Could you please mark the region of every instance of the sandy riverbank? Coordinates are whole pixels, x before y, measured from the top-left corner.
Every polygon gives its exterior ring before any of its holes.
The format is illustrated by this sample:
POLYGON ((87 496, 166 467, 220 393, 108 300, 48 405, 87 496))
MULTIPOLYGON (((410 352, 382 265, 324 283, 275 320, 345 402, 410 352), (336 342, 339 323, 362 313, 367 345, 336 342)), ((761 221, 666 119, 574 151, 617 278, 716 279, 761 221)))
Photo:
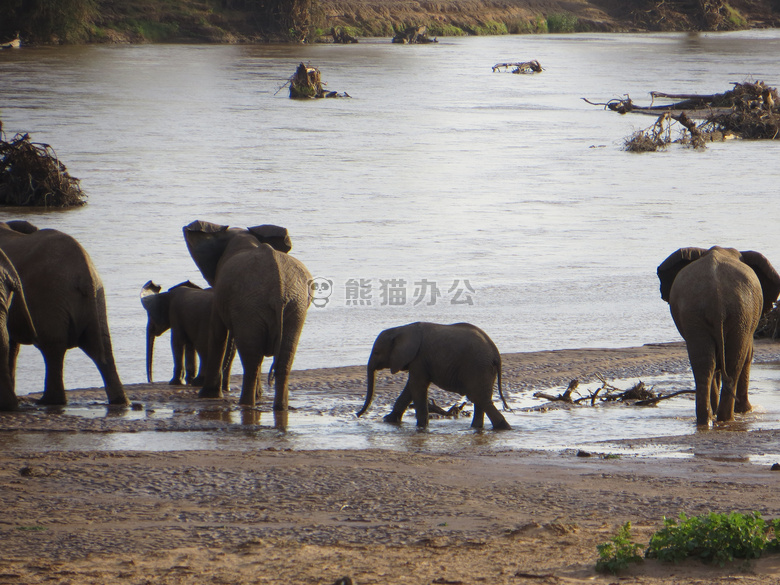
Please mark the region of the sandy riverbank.
MULTIPOLYGON (((131 451, 40 451, 16 448, 13 437, 18 430, 77 433, 143 430, 146 421, 104 417, 99 420, 62 415, 26 405, 22 412, 0 415, 0 543, 0 584, 75 583, 127 584, 222 583, 331 583, 348 574, 357 583, 538 583, 617 582, 617 578, 595 574, 596 545, 607 540, 623 522, 632 521, 635 541, 646 542, 666 514, 759 510, 766 517, 780 517, 777 471, 733 458, 721 462, 715 457, 655 460, 578 458, 570 454, 511 451, 485 455, 461 450, 455 436, 450 453, 402 452, 377 449, 332 451, 232 450, 151 452, 131 451)), ((504 355, 504 375, 510 394, 546 388, 600 374, 613 378, 677 371, 688 366, 681 343, 634 348, 573 350, 504 355)), ((676 566, 647 562, 631 570, 621 582, 662 583, 780 583, 780 557, 767 557, 758 561, 719 568, 690 563, 676 566)), ((294 372, 290 394, 319 388, 363 396, 364 367, 294 372)), ((716 450, 719 442, 752 447, 755 442, 776 448, 780 433, 719 429, 689 437, 716 450)), ((168 401, 183 409, 194 393, 156 384, 127 386, 133 402, 168 401)), ((403 379, 390 380, 372 411, 378 417, 400 389, 403 379)), ((779 361, 780 344, 761 342, 756 349, 756 361, 779 361)), ((71 393, 72 400, 105 400, 99 389, 71 393)), ((232 424, 228 417, 201 421, 212 429, 232 424)), ((223 402, 227 408, 235 407, 236 392, 223 402)))

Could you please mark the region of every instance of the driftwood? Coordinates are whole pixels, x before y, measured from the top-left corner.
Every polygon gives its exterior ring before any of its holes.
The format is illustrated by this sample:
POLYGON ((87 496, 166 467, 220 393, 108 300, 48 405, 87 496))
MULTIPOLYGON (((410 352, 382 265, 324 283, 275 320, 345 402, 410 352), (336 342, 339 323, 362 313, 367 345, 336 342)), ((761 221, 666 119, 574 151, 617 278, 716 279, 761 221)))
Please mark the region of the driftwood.
POLYGON ((16 134, 9 143, 2 138, 2 123, 0 123, 0 205, 55 207, 68 207, 81 206, 86 203, 86 195, 81 189, 79 179, 70 176, 64 164, 60 162, 52 147, 47 144, 32 143, 28 134, 16 134))
POLYGON ((524 74, 541 72, 544 70, 537 60, 533 60, 526 62, 500 63, 495 64, 492 68, 493 73, 503 68, 506 71, 511 67, 515 68, 510 73, 517 74, 524 74))
POLYGON ((398 44, 418 44, 439 43, 436 38, 431 39, 428 35, 426 26, 421 26, 417 27, 411 26, 402 31, 398 31, 392 39, 392 42, 398 44))
POLYGON ((345 92, 340 94, 334 91, 328 92, 324 90, 320 72, 317 68, 305 65, 300 63, 292 77, 285 84, 289 84, 289 98, 318 98, 351 97, 345 92))
POLYGON ((339 27, 331 27, 331 35, 333 39, 334 43, 343 44, 354 44, 358 43, 358 39, 346 32, 343 28, 339 27))
POLYGON ((10 41, 4 43, 0 43, 0 49, 4 49, 21 48, 21 42, 18 32, 16 37, 10 41))
POLYGON ((733 89, 720 94, 671 94, 655 91, 651 92, 653 103, 649 106, 640 106, 634 103, 628 95, 601 103, 582 98, 587 103, 624 114, 632 112, 645 113, 663 112, 654 125, 631 136, 626 142, 626 150, 637 152, 656 150, 672 143, 670 128, 672 122, 678 122, 683 129, 681 138, 674 141, 702 149, 707 141, 722 140, 728 137, 736 137, 748 139, 780 139, 780 109, 778 105, 778 90, 760 81, 753 83, 733 83, 733 89), (655 99, 679 100, 665 105, 655 105, 655 99), (692 118, 705 119, 701 124, 696 124, 692 118), (665 123, 666 127, 663 132, 658 131, 665 123))
POLYGON ((651 389, 647 389, 644 383, 640 381, 629 389, 625 390, 618 388, 611 384, 600 374, 595 375, 603 384, 589 395, 572 398, 572 393, 576 391, 580 382, 576 379, 571 380, 565 392, 555 396, 541 392, 534 393, 534 397, 542 398, 552 402, 562 402, 575 405, 588 401, 593 407, 597 400, 601 402, 619 402, 639 406, 652 406, 661 401, 683 394, 695 393, 695 390, 684 390, 665 395, 656 394, 651 389))

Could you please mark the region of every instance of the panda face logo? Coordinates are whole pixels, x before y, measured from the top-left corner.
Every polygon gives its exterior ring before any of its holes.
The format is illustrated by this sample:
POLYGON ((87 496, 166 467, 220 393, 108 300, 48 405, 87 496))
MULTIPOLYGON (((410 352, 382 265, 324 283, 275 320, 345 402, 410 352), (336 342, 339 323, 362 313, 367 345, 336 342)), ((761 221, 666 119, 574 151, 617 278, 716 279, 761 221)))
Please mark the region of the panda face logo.
POLYGON ((313 305, 318 308, 322 308, 326 306, 333 291, 333 281, 322 277, 316 277, 309 281, 309 287, 313 305))

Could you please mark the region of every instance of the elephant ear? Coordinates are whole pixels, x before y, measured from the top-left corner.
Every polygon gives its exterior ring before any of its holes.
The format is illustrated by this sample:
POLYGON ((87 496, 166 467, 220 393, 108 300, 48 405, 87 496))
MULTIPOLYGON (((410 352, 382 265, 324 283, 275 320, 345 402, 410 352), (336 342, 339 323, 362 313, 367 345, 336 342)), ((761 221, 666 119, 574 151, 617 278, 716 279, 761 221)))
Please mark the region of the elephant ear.
POLYGON ((24 220, 14 220, 6 222, 9 227, 14 231, 25 234, 30 234, 38 231, 38 227, 24 220))
POLYGON ((763 302, 762 315, 771 310, 775 301, 780 293, 780 277, 767 258, 758 252, 752 251, 740 251, 742 261, 755 271, 761 285, 763 297, 763 302))
POLYGON ((189 288, 199 290, 204 290, 196 284, 188 280, 173 286, 169 288, 168 291, 169 292, 179 288, 189 288))
POLYGON ((693 247, 679 249, 666 258, 657 268, 657 274, 660 281, 660 289, 662 300, 669 302, 669 297, 673 282, 679 272, 688 265, 708 252, 708 249, 693 247))
POLYGON ((206 281, 213 287, 216 277, 217 266, 229 242, 228 232, 229 228, 225 226, 197 220, 182 228, 184 237, 190 254, 206 281))
POLYGON ((248 227, 248 231, 261 242, 268 244, 280 252, 287 253, 291 250, 292 246, 290 237, 286 228, 270 224, 248 227))
POLYGON ((414 323, 403 327, 398 327, 398 333, 393 342, 393 346, 390 353, 390 368, 392 374, 408 369, 409 364, 417 355, 421 346, 422 336, 422 329, 418 323, 414 323))
POLYGON ((141 293, 141 302, 148 315, 149 322, 155 324, 160 334, 169 328, 169 315, 170 295, 167 293, 160 293, 161 287, 150 281, 143 286, 141 293))

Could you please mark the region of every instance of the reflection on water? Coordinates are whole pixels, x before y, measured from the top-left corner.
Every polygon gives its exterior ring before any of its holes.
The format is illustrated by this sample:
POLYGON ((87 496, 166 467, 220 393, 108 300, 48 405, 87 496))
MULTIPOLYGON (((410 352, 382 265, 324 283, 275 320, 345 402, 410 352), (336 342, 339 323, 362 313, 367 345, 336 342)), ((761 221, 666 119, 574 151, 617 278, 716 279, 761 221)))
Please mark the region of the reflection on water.
MULTIPOLYGON (((730 435, 743 437, 746 432, 752 433, 780 429, 780 368, 776 365, 756 365, 753 369, 751 397, 755 410, 732 423, 715 425, 712 429, 699 429, 694 422, 694 401, 692 395, 680 396, 647 408, 612 403, 608 406, 538 409, 545 402, 528 394, 516 394, 508 398, 514 410, 505 414, 513 430, 502 432, 472 430, 470 412, 455 419, 433 419, 426 431, 417 430, 410 412, 400 426, 382 423, 383 409, 375 407, 359 420, 354 415, 364 398, 308 391, 291 396, 291 412, 277 413, 223 404, 191 403, 185 406, 146 404, 119 411, 95 404, 62 407, 55 411, 62 416, 92 419, 118 417, 128 421, 162 425, 153 430, 141 426, 136 432, 90 432, 0 433, 0 445, 7 450, 136 450, 153 451, 219 449, 243 450, 274 449, 380 449, 442 453, 454 451, 480 453, 514 450, 571 451, 581 450, 597 455, 652 457, 700 457, 712 460, 766 462, 780 460, 780 446, 770 442, 759 449, 740 447, 744 441, 731 441, 730 435), (708 440, 687 445, 672 438, 697 436, 708 440)), ((677 375, 650 376, 642 379, 647 387, 664 394, 693 386, 688 372, 677 375)), ((638 380, 610 380, 615 387, 628 389, 638 380)), ((600 383, 582 385, 578 391, 588 396, 600 383)), ((565 391, 563 387, 547 392, 553 394, 565 391)))

